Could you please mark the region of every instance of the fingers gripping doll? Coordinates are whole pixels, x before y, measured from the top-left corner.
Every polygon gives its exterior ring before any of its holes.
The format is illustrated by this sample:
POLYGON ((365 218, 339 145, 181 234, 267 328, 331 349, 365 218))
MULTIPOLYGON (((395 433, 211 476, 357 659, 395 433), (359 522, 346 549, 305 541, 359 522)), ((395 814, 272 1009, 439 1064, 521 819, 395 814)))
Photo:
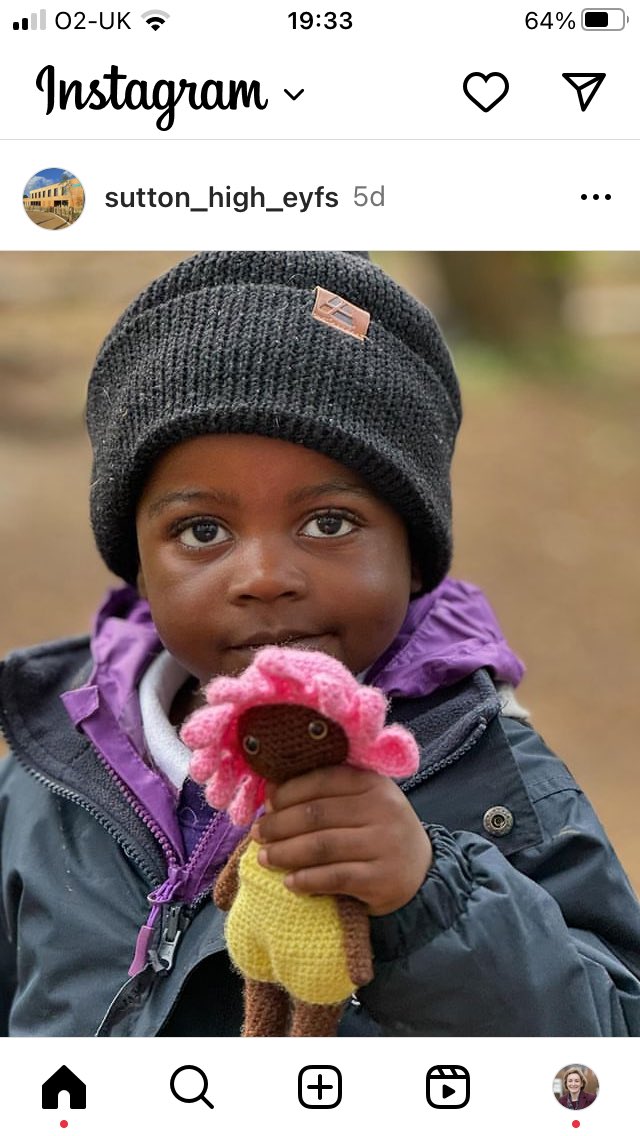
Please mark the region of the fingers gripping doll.
MULTIPOLYGON (((343 762, 394 777, 406 777, 417 770, 419 755, 414 737, 400 725, 384 726, 387 700, 379 689, 361 685, 341 663, 321 652, 271 646, 260 649, 251 665, 239 676, 214 678, 206 689, 207 705, 194 713, 182 728, 181 739, 194 751, 190 769, 193 779, 205 784, 205 797, 214 808, 225 809, 235 825, 248 824, 264 801, 265 781, 279 784, 316 768, 343 762)), ((248 836, 238 846, 219 877, 213 894, 217 905, 228 912, 225 931, 229 954, 245 981, 244 1036, 333 1036, 347 998, 373 977, 368 916, 363 902, 350 896, 295 895, 282 884, 286 872, 258 864, 259 845, 248 836)))

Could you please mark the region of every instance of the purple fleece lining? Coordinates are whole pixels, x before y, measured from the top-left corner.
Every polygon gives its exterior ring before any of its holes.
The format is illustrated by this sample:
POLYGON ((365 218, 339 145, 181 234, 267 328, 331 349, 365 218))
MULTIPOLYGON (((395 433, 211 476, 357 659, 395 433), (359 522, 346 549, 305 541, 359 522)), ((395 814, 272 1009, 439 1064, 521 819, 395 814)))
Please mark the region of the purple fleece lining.
POLYGON ((524 664, 511 650, 505 641, 492 608, 479 588, 465 582, 446 578, 434 591, 411 602, 403 624, 395 640, 367 672, 367 683, 381 688, 386 694, 413 697, 428 695, 441 687, 452 685, 482 667, 489 667, 497 680, 517 685, 524 675, 524 664))
POLYGON ((163 648, 146 604, 132 587, 110 590, 96 617, 91 643, 94 665, 92 673, 84 686, 60 695, 72 720, 92 741, 105 760, 162 830, 180 861, 184 858, 182 835, 176 814, 177 793, 151 764, 144 743, 136 685, 152 658, 163 648))
POLYGON ((176 814, 176 797, 158 771, 147 765, 135 750, 131 741, 120 729, 98 686, 64 693, 61 697, 72 719, 90 739, 111 768, 138 800, 145 810, 156 822, 171 843, 176 858, 181 861, 184 857, 182 836, 176 814), (82 715, 83 705, 96 697, 99 701, 95 712, 86 717, 82 715))

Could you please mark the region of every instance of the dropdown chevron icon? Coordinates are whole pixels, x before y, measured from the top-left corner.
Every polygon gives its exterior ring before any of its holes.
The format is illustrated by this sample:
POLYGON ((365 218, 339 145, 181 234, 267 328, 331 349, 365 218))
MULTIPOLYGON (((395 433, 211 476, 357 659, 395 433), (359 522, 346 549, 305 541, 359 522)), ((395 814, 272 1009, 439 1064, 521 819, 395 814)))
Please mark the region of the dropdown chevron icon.
POLYGON ((293 93, 285 88, 284 93, 293 101, 297 100, 302 93, 304 93, 304 88, 300 89, 297 93, 293 93))

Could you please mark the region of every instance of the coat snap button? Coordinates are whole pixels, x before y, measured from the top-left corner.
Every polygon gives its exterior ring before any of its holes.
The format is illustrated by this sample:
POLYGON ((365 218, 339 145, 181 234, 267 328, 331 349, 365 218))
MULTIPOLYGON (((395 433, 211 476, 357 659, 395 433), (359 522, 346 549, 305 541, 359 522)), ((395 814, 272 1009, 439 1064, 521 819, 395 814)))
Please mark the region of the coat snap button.
POLYGON ((501 837, 510 833, 513 827, 514 819, 512 812, 506 806, 498 805, 490 808, 486 811, 483 817, 483 826, 486 832, 495 837, 501 837))

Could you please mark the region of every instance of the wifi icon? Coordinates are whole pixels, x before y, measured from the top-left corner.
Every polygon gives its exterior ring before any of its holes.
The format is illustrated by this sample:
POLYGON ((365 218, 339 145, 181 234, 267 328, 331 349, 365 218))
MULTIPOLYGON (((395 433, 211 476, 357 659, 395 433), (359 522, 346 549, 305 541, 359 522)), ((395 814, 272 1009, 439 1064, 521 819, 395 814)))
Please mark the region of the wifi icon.
POLYGON ((157 9, 153 9, 143 13, 141 18, 156 32, 169 18, 169 13, 157 9))

